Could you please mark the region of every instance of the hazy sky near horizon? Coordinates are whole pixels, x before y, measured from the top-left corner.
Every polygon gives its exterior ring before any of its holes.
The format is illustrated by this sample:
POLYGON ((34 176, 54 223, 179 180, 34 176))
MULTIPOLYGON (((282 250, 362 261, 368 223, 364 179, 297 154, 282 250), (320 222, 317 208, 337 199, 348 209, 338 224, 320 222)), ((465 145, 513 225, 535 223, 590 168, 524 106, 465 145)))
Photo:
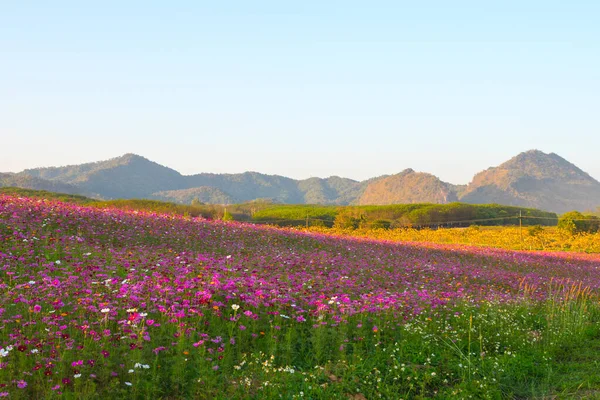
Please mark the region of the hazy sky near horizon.
POLYGON ((399 172, 406 168, 430 172, 451 183, 468 183, 476 172, 499 164, 520 152, 535 148, 559 154, 600 180, 600 115, 600 2, 535 0, 473 1, 228 1, 32 1, 24 0, 0 2, 0 172, 19 171, 25 168, 66 165, 108 159, 131 151, 184 173, 254 171, 300 178, 336 175, 358 179, 399 172))

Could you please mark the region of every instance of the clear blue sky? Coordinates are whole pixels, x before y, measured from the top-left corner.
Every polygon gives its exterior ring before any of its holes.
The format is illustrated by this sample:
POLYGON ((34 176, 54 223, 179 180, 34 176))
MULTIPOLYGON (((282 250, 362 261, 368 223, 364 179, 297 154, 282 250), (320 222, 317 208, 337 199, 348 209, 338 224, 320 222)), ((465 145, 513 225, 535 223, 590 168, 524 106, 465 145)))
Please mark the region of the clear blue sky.
POLYGON ((475 173, 531 148, 558 153, 600 180, 600 1, 505 0, 499 1, 142 1, 16 1, 0 2, 0 171, 17 171, 31 167, 69 164, 108 159, 131 151, 184 173, 256 171, 299 178, 338 175, 359 179, 398 172, 406 168, 429 172, 453 183, 468 183, 475 173))

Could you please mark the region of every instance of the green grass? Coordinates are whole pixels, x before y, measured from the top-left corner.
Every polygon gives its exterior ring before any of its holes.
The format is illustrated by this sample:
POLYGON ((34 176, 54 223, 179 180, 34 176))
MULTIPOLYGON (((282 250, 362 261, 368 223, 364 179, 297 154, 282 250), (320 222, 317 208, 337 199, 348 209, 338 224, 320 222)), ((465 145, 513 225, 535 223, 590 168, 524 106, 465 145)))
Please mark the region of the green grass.
POLYGON ((332 226, 336 216, 338 214, 340 207, 336 206, 304 205, 272 205, 256 212, 251 219, 256 222, 268 222, 274 224, 286 226, 301 226, 305 224, 308 217, 309 223, 313 225, 317 224, 319 225, 332 226))
POLYGON ((68 194, 51 192, 42 190, 36 190, 13 187, 0 187, 0 194, 12 195, 17 196, 43 199, 56 200, 68 203, 83 204, 87 205, 95 202, 96 200, 86 197, 85 196, 68 194))

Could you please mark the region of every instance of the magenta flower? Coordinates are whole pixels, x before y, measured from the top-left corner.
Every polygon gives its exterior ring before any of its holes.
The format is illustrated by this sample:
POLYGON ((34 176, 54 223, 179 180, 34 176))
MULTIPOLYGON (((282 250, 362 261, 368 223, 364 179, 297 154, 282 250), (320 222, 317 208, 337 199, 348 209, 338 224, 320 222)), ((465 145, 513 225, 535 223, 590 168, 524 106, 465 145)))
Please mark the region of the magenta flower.
POLYGON ((42 307, 38 304, 37 304, 33 307, 33 311, 36 313, 39 313, 41 311, 42 307))
POLYGON ((23 389, 27 387, 28 386, 27 382, 23 380, 19 380, 18 382, 17 380, 17 387, 21 389, 23 389))

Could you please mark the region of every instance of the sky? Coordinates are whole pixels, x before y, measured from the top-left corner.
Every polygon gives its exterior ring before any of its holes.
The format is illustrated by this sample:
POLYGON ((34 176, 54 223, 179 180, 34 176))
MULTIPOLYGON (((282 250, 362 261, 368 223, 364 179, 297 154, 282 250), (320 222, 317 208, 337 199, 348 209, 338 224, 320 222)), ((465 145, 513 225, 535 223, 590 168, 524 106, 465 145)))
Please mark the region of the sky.
POLYGON ((133 152, 184 173, 255 171, 298 178, 340 176, 361 180, 410 168, 433 174, 450 183, 468 183, 475 173, 501 163, 523 151, 534 149, 557 153, 600 180, 600 111, 600 2, 595 0, 411 1, 148 1, 18 1, 0 1, 0 172, 16 172, 26 168, 67 165, 107 159, 133 152))

